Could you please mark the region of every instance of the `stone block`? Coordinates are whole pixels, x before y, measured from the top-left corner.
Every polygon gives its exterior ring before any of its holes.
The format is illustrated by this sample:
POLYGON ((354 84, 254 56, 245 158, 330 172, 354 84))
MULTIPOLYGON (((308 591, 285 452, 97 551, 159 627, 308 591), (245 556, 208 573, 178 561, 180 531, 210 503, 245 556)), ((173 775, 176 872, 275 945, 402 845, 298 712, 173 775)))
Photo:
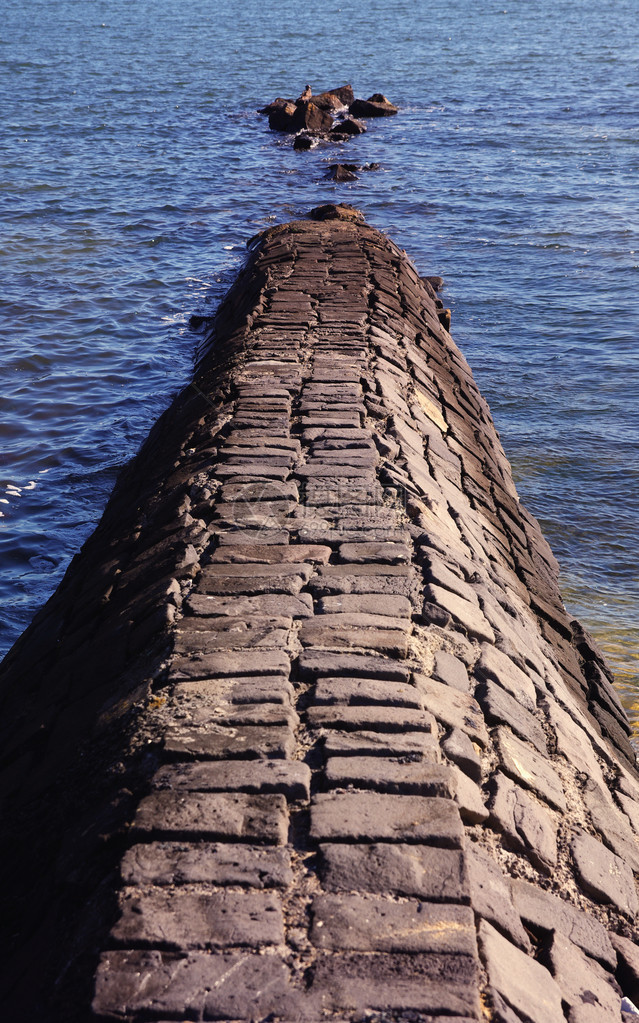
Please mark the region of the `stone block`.
POLYGON ((557 863, 557 826, 547 810, 515 782, 498 771, 492 780, 493 792, 491 803, 491 823, 494 828, 504 834, 513 846, 527 853, 535 866, 548 873, 557 863))
POLYGON ((394 658, 403 659, 408 656, 408 636, 406 632, 391 628, 361 628, 347 624, 328 624, 322 620, 326 617, 334 618, 343 616, 321 616, 305 621, 299 637, 303 646, 327 650, 355 649, 376 651, 394 658))
POLYGON ((470 683, 466 667, 463 662, 452 654, 446 651, 440 650, 435 653, 434 660, 433 676, 438 680, 459 690, 466 693, 470 691, 470 683))
POLYGON ((298 760, 262 759, 240 760, 172 764, 161 767, 153 776, 152 784, 155 789, 202 791, 241 791, 249 793, 281 793, 289 800, 303 800, 309 798, 310 770, 307 765, 298 760))
POLYGON ((621 912, 631 917, 635 916, 639 907, 632 870, 624 861, 609 850, 598 840, 584 832, 574 836, 571 845, 571 849, 576 868, 582 884, 587 892, 599 901, 612 904, 621 912))
POLYGON ((413 686, 405 683, 363 678, 325 678, 317 682, 314 692, 314 703, 319 704, 369 705, 378 704, 396 707, 404 707, 422 710, 422 699, 418 690, 413 686))
POLYGON ((536 708, 536 690, 531 678, 514 663, 512 659, 492 644, 483 644, 481 650, 481 656, 474 669, 476 677, 483 682, 492 679, 515 698, 526 711, 533 712, 536 708))
POLYGON ((431 1013, 437 1018, 441 1016, 466 1016, 476 1020, 479 1016, 479 1005, 477 992, 477 962, 475 957, 466 955, 410 954, 362 954, 353 953, 339 956, 327 955, 318 957, 312 971, 311 996, 315 998, 318 1008, 316 1019, 322 1018, 322 1013, 361 1010, 364 1005, 367 1010, 431 1013))
POLYGON ((273 594, 256 595, 251 597, 236 596, 230 597, 215 596, 197 593, 191 593, 186 602, 186 606, 193 614, 205 616, 224 616, 229 615, 248 618, 253 615, 266 614, 286 615, 295 618, 304 618, 313 615, 313 602, 310 594, 302 593, 295 595, 273 594))
POLYGON ((134 833, 155 838, 192 838, 196 836, 212 840, 240 840, 281 846, 286 843, 288 831, 288 814, 285 797, 279 794, 265 795, 160 791, 152 793, 140 802, 132 826, 134 833))
POLYGON ((488 734, 480 707, 471 695, 460 691, 425 675, 415 673, 415 683, 423 698, 424 707, 449 728, 458 728, 483 747, 488 744, 488 734))
POLYGON ((469 844, 465 854, 466 866, 468 874, 471 903, 477 916, 486 920, 506 935, 517 945, 527 953, 531 952, 531 944, 518 912, 513 903, 509 883, 498 864, 489 854, 476 844, 469 844))
POLYGON ((324 748, 327 756, 371 756, 392 757, 404 756, 416 759, 425 759, 432 763, 438 763, 440 759, 439 743, 436 735, 432 732, 410 732, 405 734, 364 731, 351 732, 331 731, 326 734, 324 741, 324 748))
POLYGON ((473 912, 468 906, 441 903, 435 904, 412 900, 398 903, 376 895, 357 895, 341 894, 316 896, 311 905, 312 924, 310 938, 315 947, 334 950, 461 954, 476 955, 476 936, 473 912))
POLYGON ((610 940, 617 954, 618 965, 617 970, 617 975, 623 990, 634 1003, 639 1003, 639 945, 634 942, 614 933, 609 933, 610 940))
POLYGON ((311 809, 311 837, 319 841, 388 841, 435 844, 450 848, 459 847, 463 833, 458 809, 454 801, 436 797, 392 795, 365 792, 319 794, 314 798, 311 809))
POLYGON ((280 675, 288 678, 290 671, 290 659, 284 651, 261 650, 257 651, 218 652, 203 654, 175 655, 171 663, 170 672, 171 679, 179 680, 183 678, 204 679, 212 677, 258 675, 280 675))
POLYGON ((295 995, 290 986, 288 969, 277 955, 242 953, 214 953, 192 952, 186 955, 156 951, 114 951, 103 953, 98 966, 93 1010, 96 1015, 112 1019, 125 1019, 151 1012, 156 1020, 162 1014, 173 1019, 188 1018, 238 1020, 292 1012, 295 995))
POLYGON ((456 766, 451 768, 454 778, 454 782, 456 790, 455 797, 463 821, 467 824, 472 825, 485 822, 489 816, 489 812, 485 804, 485 798, 481 788, 456 766))
POLYGON ((479 925, 479 938, 482 958, 485 964, 490 988, 497 992, 514 1010, 531 1023, 565 1023, 561 1000, 561 992, 549 971, 534 959, 512 944, 488 923, 483 919, 479 925))
POLYGON ((559 933, 554 933, 547 954, 547 962, 561 991, 563 1002, 570 1007, 590 1006, 597 1009, 604 1014, 606 1020, 614 1020, 620 1013, 621 991, 613 976, 595 961, 586 955, 567 937, 559 933))
POLYGON ((332 552, 330 547, 321 545, 296 544, 274 545, 262 545, 252 544, 225 545, 217 548, 211 559, 212 563, 264 564, 309 563, 327 563, 332 552))
POLYGON ((407 597, 395 595, 370 593, 371 594, 342 594, 320 598, 318 605, 319 611, 324 614, 335 613, 348 613, 382 615, 388 615, 398 618, 410 619, 412 612, 412 606, 407 597))
POLYGON ((333 843, 321 845, 321 873, 325 889, 329 891, 363 891, 413 897, 438 902, 455 902, 466 903, 470 900, 465 855, 460 850, 418 845, 379 843, 359 845, 333 843))
POLYGON ((193 843, 177 842, 153 842, 135 845, 126 852, 121 862, 121 876, 126 885, 160 885, 203 884, 221 886, 244 886, 256 888, 287 887, 293 880, 289 851, 282 848, 246 844, 216 843, 198 841, 193 843))
POLYGON ((482 770, 481 761, 468 735, 459 728, 453 728, 442 742, 442 749, 448 759, 457 765, 466 774, 476 782, 481 782, 482 770))
POLYGON ((544 758, 528 744, 519 739, 508 729, 501 726, 495 730, 496 747, 503 769, 516 781, 538 794, 556 809, 565 812, 567 807, 560 779, 554 770, 544 758))
POLYGON ((369 542, 367 543, 343 543, 339 545, 339 556, 342 561, 349 564, 366 563, 375 563, 379 562, 396 565, 410 563, 411 559, 411 552, 406 544, 390 542, 369 542))
POLYGON ((516 910, 524 921, 531 927, 546 932, 556 931, 567 936, 588 955, 614 970, 616 966, 616 955, 607 932, 600 922, 591 915, 576 908, 570 903, 523 880, 513 879, 510 884, 516 910))
POLYGON ((506 724, 518 735, 529 742, 544 756, 547 752, 547 747, 545 735, 541 725, 537 718, 523 707, 519 702, 494 681, 490 680, 478 685, 475 692, 475 697, 483 709, 487 722, 491 724, 506 724))
POLYGON ((332 705, 309 707, 306 713, 306 717, 309 727, 317 729, 323 728, 344 730, 394 732, 403 734, 407 732, 422 731, 431 732, 431 717, 423 711, 405 707, 366 705, 332 705))
POLYGON ((293 756, 296 744, 294 732, 288 727, 237 726, 228 728, 217 725, 211 725, 204 727, 182 727, 167 730, 164 740, 164 751, 167 756, 177 759, 199 758, 212 760, 254 758, 287 758, 293 756))
POLYGON ((411 673, 410 668, 389 658, 364 654, 320 652, 305 650, 300 654, 298 662, 300 676, 304 681, 322 677, 356 677, 373 678, 407 683, 410 679, 411 673))
POLYGON ((454 798, 457 787, 456 780, 450 768, 442 765, 436 765, 423 761, 405 763, 405 759, 392 759, 375 756, 371 757, 352 757, 330 757, 325 770, 325 776, 328 786, 332 788, 341 788, 372 789, 378 792, 393 793, 408 795, 440 796, 446 798, 454 798))
POLYGON ((230 946, 246 946, 257 947, 282 943, 284 939, 283 921, 280 900, 272 893, 240 893, 234 892, 204 893, 178 889, 143 891, 135 888, 125 890, 120 899, 120 917, 110 932, 112 939, 124 948, 155 948, 174 950, 224 948, 230 946))
POLYGON ((423 589, 426 602, 435 605, 451 615, 455 622, 462 626, 468 635, 482 641, 495 642, 495 635, 492 628, 481 610, 477 601, 470 601, 439 586, 430 584, 423 589))

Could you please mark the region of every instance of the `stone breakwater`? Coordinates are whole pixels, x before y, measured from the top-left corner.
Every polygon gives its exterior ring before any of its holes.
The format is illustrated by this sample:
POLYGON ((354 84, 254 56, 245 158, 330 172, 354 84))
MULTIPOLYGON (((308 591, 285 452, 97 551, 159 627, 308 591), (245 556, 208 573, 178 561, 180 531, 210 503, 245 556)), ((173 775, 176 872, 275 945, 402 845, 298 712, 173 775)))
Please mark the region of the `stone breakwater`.
POLYGON ((639 997, 639 954, 636 949, 639 783, 627 722, 602 657, 588 634, 567 615, 559 595, 555 560, 533 517, 521 505, 490 413, 465 360, 441 322, 435 293, 396 246, 351 211, 341 208, 261 234, 203 342, 194 383, 179 395, 120 478, 98 529, 71 565, 62 584, 4 662, 1 678, 5 817, 3 918, 9 932, 2 1004, 21 1020, 318 1020, 425 1021, 443 1017, 509 1023, 606 1023, 622 1019, 622 996, 639 997))

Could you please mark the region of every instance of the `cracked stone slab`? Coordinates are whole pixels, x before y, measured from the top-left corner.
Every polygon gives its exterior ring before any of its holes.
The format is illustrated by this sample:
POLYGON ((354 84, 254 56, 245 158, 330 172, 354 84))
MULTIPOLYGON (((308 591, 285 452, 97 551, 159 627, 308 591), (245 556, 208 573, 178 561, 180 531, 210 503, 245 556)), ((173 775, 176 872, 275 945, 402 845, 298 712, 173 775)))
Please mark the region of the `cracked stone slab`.
POLYGON ((323 614, 348 613, 381 615, 399 618, 410 619, 412 612, 412 606, 407 597, 387 594, 368 593, 370 594, 343 594, 321 597, 318 602, 319 611, 323 614))
POLYGON ((515 908, 508 882, 497 862, 480 847, 470 843, 465 854, 466 866, 468 874, 471 903, 477 915, 491 923, 500 931, 508 935, 511 940, 527 953, 531 952, 531 944, 518 912, 515 908))
POLYGON ((128 948, 157 948, 171 950, 222 948, 229 946, 252 946, 276 945, 284 941, 284 926, 280 899, 273 893, 239 893, 235 892, 205 893, 179 889, 174 891, 129 889, 122 894, 120 902, 121 915, 111 931, 111 937, 121 946, 128 948))
POLYGON ((457 806, 453 801, 441 798, 382 794, 358 791, 350 793, 321 793, 314 797, 311 808, 311 837, 319 841, 390 841, 440 844, 446 847, 459 847, 462 840, 463 830, 457 806))
POLYGON ((436 585, 427 585, 424 590, 426 601, 448 612, 458 624, 462 626, 469 636, 474 637, 480 641, 495 642, 495 635, 493 629, 481 610, 477 601, 473 602, 436 585))
POLYGON ((251 704, 279 704, 292 708, 295 696, 295 691, 289 680, 282 676, 243 677, 243 676, 190 681, 179 681, 170 700, 180 706, 184 703, 193 702, 205 706, 211 704, 217 708, 224 704, 238 705, 251 704))
POLYGON ((512 879, 511 886, 514 904, 521 917, 528 925, 546 932, 557 931, 567 936, 588 955, 614 970, 616 966, 616 955, 607 932, 600 922, 591 915, 578 909, 570 903, 523 880, 512 879))
POLYGON ((558 856, 557 845, 557 826, 547 810, 521 787, 500 772, 496 772, 493 782, 493 794, 491 802, 491 819, 493 826, 506 835, 515 846, 528 854, 532 862, 539 868, 547 873, 556 865, 558 856))
POLYGON ((200 837, 210 839, 242 840, 275 845, 286 844, 288 829, 288 816, 286 800, 281 794, 259 795, 239 793, 212 793, 160 791, 147 796, 140 802, 132 826, 134 833, 154 837, 200 837))
POLYGON ((495 682, 490 680, 478 685, 475 692, 476 699, 483 709, 486 721, 490 724, 506 724, 518 735, 529 742, 544 756, 547 752, 546 738, 542 726, 535 716, 525 709, 518 700, 513 697, 495 682))
POLYGON ((414 901, 397 903, 374 895, 354 895, 343 894, 316 896, 311 905, 312 924, 310 938, 313 944, 324 949, 359 951, 410 952, 424 952, 475 955, 477 950, 474 917, 471 908, 463 905, 414 901))
POLYGON ((495 731, 496 745, 503 769, 516 781, 538 794, 556 809, 565 812, 567 807, 562 785, 558 775, 545 759, 528 744, 516 737, 509 729, 500 726, 495 731))
POLYGON ((324 616, 319 616, 313 619, 307 619, 299 635, 302 646, 327 650, 358 649, 379 652, 394 658, 403 659, 408 656, 408 636, 406 632, 393 628, 362 628, 346 623, 340 624, 334 623, 328 624, 323 621, 324 616))
POLYGON ((262 759, 245 761, 239 760, 173 764, 163 766, 153 775, 152 784, 154 789, 184 789, 194 791, 241 791, 249 793, 281 793, 289 800, 304 800, 309 798, 310 780, 310 768, 298 760, 262 759))
POLYGON ((291 989, 288 969, 277 955, 190 952, 187 956, 157 951, 114 951, 102 954, 98 968, 93 1011, 110 1019, 124 1019, 152 1008, 155 1017, 162 1013, 173 1018, 186 1017, 225 1020, 251 1019, 257 1012, 262 1018, 274 1012, 279 1016, 286 1006, 290 1012, 296 995, 291 989))
POLYGON ((574 836, 571 845, 571 849, 577 871, 585 890, 599 901, 611 903, 626 915, 634 917, 639 909, 639 905, 632 870, 624 861, 591 836, 584 832, 574 836))
POLYGON ((126 885, 162 885, 201 884, 225 886, 246 886, 260 889, 274 887, 286 888, 293 880, 289 850, 282 848, 245 844, 198 842, 191 843, 166 841, 137 844, 126 852, 121 863, 121 876, 126 885))
POLYGON ((325 888, 329 891, 364 891, 382 894, 386 893, 435 901, 467 903, 470 898, 465 856, 460 850, 420 845, 381 843, 366 844, 326 843, 320 847, 321 857, 321 874, 325 888))
POLYGON ((595 961, 586 955, 564 935, 555 932, 547 954, 548 964, 561 991, 562 999, 570 1008, 591 1006, 604 1014, 606 1020, 614 1020, 620 1011, 621 991, 613 976, 595 961))
POLYGON ((306 563, 326 563, 332 552, 331 547, 320 545, 294 544, 278 545, 241 544, 233 546, 229 544, 216 550, 211 559, 211 563, 265 564, 306 563))
POLYGON ((530 713, 536 709, 536 692, 534 684, 528 675, 523 671, 504 653, 495 646, 488 644, 483 644, 481 650, 481 656, 474 669, 475 674, 481 681, 493 680, 520 702, 521 706, 530 713))
POLYGON ((488 745, 488 734, 480 707, 469 693, 463 693, 456 689, 417 672, 414 677, 416 686, 422 695, 424 707, 449 728, 458 728, 483 747, 488 745))
POLYGON ((549 971, 534 959, 523 952, 504 937, 490 924, 482 919, 479 924, 479 937, 482 956, 487 969, 489 984, 514 1010, 533 1023, 565 1023, 561 1000, 561 991, 549 971))

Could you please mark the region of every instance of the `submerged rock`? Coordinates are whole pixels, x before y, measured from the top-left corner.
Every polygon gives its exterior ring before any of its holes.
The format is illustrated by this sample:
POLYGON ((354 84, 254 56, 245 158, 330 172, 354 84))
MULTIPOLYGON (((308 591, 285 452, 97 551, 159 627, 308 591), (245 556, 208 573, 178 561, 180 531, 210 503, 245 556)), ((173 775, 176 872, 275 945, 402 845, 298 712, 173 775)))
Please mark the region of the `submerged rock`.
POLYGON ((341 164, 339 163, 330 165, 328 169, 327 176, 331 179, 337 181, 353 181, 358 180, 358 176, 355 172, 359 169, 357 165, 353 164, 341 164))
POLYGON ((337 121, 333 126, 330 133, 332 137, 339 136, 349 136, 358 135, 366 132, 367 128, 363 121, 350 117, 337 121))

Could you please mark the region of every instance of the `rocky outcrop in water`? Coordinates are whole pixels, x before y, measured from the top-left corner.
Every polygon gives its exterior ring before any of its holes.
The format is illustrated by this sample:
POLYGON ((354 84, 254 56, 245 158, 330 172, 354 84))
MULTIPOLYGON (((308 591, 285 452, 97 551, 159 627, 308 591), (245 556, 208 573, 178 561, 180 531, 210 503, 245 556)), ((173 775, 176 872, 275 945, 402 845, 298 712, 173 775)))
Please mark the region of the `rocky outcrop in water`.
POLYGON ((308 220, 273 228, 252 241, 248 261, 202 342, 194 382, 177 397, 119 480, 99 527, 69 568, 63 583, 4 662, 1 676, 5 813, 3 921, 9 927, 2 1004, 11 1018, 63 1021, 98 1020, 329 1020, 587 1023, 621 1021, 621 996, 639 996, 639 960, 636 953, 639 781, 627 721, 597 645, 563 608, 555 559, 536 522, 520 503, 493 421, 465 360, 439 319, 434 278, 423 282, 403 252, 349 207, 323 206, 308 220))
POLYGON ((362 118, 389 116, 397 113, 398 109, 380 93, 376 93, 367 100, 355 99, 352 87, 348 85, 314 95, 308 84, 297 100, 277 98, 258 112, 269 116, 269 128, 275 131, 296 135, 295 149, 308 149, 322 140, 343 141, 366 131, 366 125, 362 118))

